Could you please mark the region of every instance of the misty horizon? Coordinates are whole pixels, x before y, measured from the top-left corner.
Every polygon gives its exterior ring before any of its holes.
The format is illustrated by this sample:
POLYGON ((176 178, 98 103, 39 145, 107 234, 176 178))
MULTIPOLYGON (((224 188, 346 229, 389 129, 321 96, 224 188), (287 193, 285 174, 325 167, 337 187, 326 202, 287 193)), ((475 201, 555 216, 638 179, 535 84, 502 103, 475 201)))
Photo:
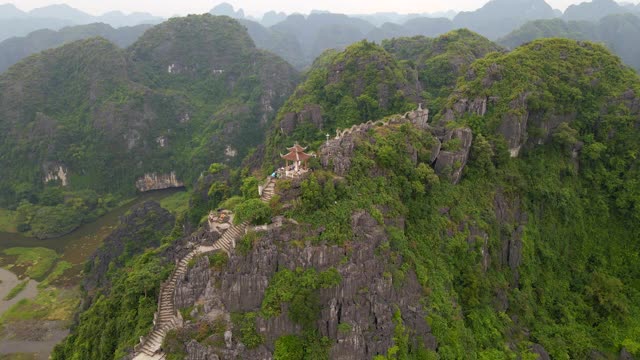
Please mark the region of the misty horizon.
MULTIPOLYGON (((242 9, 246 15, 258 18, 271 11, 293 14, 298 13, 307 15, 314 11, 323 11, 353 15, 365 15, 381 13, 418 14, 428 14, 477 10, 486 4, 490 0, 451 0, 445 3, 433 1, 421 2, 413 0, 399 0, 392 3, 377 1, 372 4, 362 0, 341 1, 333 0, 300 3, 287 0, 275 0, 267 3, 255 0, 219 1, 196 0, 185 3, 172 3, 168 4, 151 0, 144 0, 133 3, 129 1, 119 0, 104 2, 81 0, 17 0, 3 2, 3 4, 11 4, 22 11, 27 12, 47 6, 64 4, 94 16, 99 16, 110 12, 119 11, 126 14, 137 13, 149 13, 156 16, 167 17, 206 13, 216 6, 225 3, 231 4, 236 10, 242 9)), ((568 6, 591 1, 573 0, 545 0, 549 5, 558 10, 565 11, 568 6)), ((640 5, 640 0, 618 1, 619 4, 631 3, 640 5)))

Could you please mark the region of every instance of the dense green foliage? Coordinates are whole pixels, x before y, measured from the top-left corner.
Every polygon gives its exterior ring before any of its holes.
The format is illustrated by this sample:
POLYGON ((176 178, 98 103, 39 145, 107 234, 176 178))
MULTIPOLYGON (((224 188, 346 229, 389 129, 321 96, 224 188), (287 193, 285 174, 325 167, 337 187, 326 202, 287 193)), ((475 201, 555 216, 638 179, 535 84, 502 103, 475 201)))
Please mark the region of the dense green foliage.
POLYGON ((123 48, 130 45, 148 29, 152 26, 150 25, 141 25, 130 27, 124 27, 116 29, 104 23, 97 23, 93 24, 67 27, 57 31, 46 29, 35 31, 24 37, 16 37, 5 40, 0 43, 0 73, 3 72, 18 61, 32 54, 45 50, 57 47, 70 42, 99 36, 104 38, 123 48))
POLYGON ((124 52, 104 39, 92 39, 75 42, 25 59, 0 76, 0 167, 4 170, 0 182, 0 206, 15 206, 26 198, 23 189, 28 189, 37 197, 43 190, 45 176, 59 173, 60 166, 67 174, 70 190, 90 189, 100 193, 131 194, 135 189, 135 180, 146 173, 168 173, 175 170, 179 179, 190 185, 200 175, 200 171, 214 161, 237 165, 257 145, 263 141, 266 128, 276 111, 295 86, 296 74, 293 68, 277 57, 256 49, 245 28, 230 18, 205 15, 172 19, 149 30, 124 52))
POLYGON ((16 226, 17 230, 42 239, 64 235, 76 229, 83 223, 92 221, 117 205, 113 195, 100 196, 93 190, 65 191, 61 187, 47 186, 37 198, 31 188, 29 193, 22 193, 22 196, 28 198, 21 201, 16 210, 16 226))
POLYGON ((417 69, 420 82, 424 91, 423 96, 430 110, 435 114, 439 111, 445 98, 449 95, 455 86, 457 79, 465 73, 471 63, 491 52, 495 52, 503 50, 497 45, 482 36, 465 29, 453 31, 435 38, 417 37, 386 40, 382 42, 382 46, 389 52, 399 59, 407 62, 406 66, 417 69))
MULTIPOLYGON (((384 258, 393 285, 401 288, 410 271, 417 275, 428 323, 437 341, 437 349, 427 349, 414 338, 398 310, 394 316, 393 346, 376 359, 534 359, 533 344, 541 344, 554 359, 584 359, 597 352, 613 359, 623 348, 640 357, 640 246, 640 234, 636 228, 640 215, 640 120, 640 78, 600 45, 555 39, 536 41, 509 53, 494 52, 468 66, 442 108, 446 109, 471 99, 489 99, 486 114, 459 114, 454 122, 434 121, 445 130, 466 126, 472 129, 475 137, 461 183, 453 186, 445 175, 438 178, 430 164, 435 135, 410 124, 379 126, 357 137, 348 173, 343 177, 318 169, 298 184, 280 180, 277 190, 297 192, 299 197, 277 210, 312 228, 310 237, 291 241, 293 247, 306 241, 347 247, 351 241, 366 241, 353 236, 352 215, 367 211, 385 230, 388 240, 382 246, 391 253, 384 258), (520 157, 510 158, 504 126, 527 116, 520 157)), ((373 97, 375 84, 394 84, 387 79, 406 80, 407 71, 378 46, 362 42, 341 53, 331 52, 322 56, 278 116, 281 127, 287 113, 303 111, 306 104, 317 104, 323 109, 321 127, 308 122, 296 125, 292 133, 274 132, 267 145, 275 152, 292 138, 320 142, 324 132, 405 109, 410 99, 402 93, 386 107, 373 97), (375 75, 370 66, 372 58, 385 64, 375 75), (343 104, 350 97, 356 105, 343 104)), ((169 270, 160 265, 156 251, 129 260, 123 269, 111 271, 113 286, 109 295, 100 293, 65 344, 57 348, 54 359, 118 359, 150 327, 158 285, 169 270)), ((338 285, 341 280, 338 270, 280 269, 270 280, 259 313, 233 314, 234 336, 251 349, 266 342, 256 327, 257 317, 277 317, 286 302, 290 319, 304 329, 300 335, 288 334, 275 341, 275 359, 327 359, 331 340, 319 337, 315 324, 320 312, 318 290, 338 285)), ((233 187, 244 196, 228 200, 239 214, 262 215, 255 197, 255 179, 237 174, 233 187)), ((193 217, 232 194, 229 183, 210 179, 193 217)), ((430 51, 428 41, 412 39, 426 47, 411 54, 409 45, 395 48, 409 60, 430 51)), ((247 254, 259 237, 253 232, 237 243, 240 254, 247 254)), ((473 52, 476 46, 452 45, 450 54, 473 52)), ((173 334, 167 339, 181 352, 181 334, 173 334)), ((459 150, 460 140, 444 144, 444 150, 459 150)), ((224 166, 211 166, 210 175, 223 171, 224 166)), ((209 263, 216 268, 225 265, 215 257, 209 263)), ((339 324, 339 331, 350 332, 350 324, 339 324)), ((449 89, 451 77, 437 84, 449 89)), ((211 335, 211 327, 202 334, 211 335)))
POLYGON ((161 282, 168 276, 170 269, 161 265, 156 253, 152 252, 137 258, 125 267, 113 273, 110 278, 112 285, 109 294, 101 294, 96 297, 90 308, 82 313, 78 326, 72 335, 67 338, 65 342, 57 347, 52 355, 54 359, 112 359, 124 357, 138 341, 139 337, 147 334, 152 325, 153 315, 157 308, 157 295, 161 282))
POLYGON ((333 134, 336 129, 341 129, 370 120, 375 120, 391 114, 402 113, 414 107, 419 100, 419 94, 414 80, 415 76, 413 71, 404 67, 390 54, 381 47, 373 43, 362 41, 350 46, 345 50, 340 52, 331 50, 326 52, 315 61, 313 66, 306 76, 306 80, 300 85, 280 110, 273 130, 268 140, 268 162, 272 161, 278 153, 283 151, 296 141, 306 144, 319 144, 325 137, 325 133, 333 134), (315 111, 315 115, 309 114, 310 110, 315 111))
POLYGON ((292 335, 287 335, 279 338, 276 342, 275 347, 274 358, 285 360, 317 360, 328 359, 329 339, 319 336, 314 324, 319 316, 321 308, 318 297, 318 289, 329 288, 339 285, 341 281, 341 276, 335 268, 320 272, 314 269, 303 269, 299 268, 294 271, 286 269, 279 271, 271 278, 262 303, 261 315, 267 318, 279 315, 281 310, 281 303, 288 303, 288 316, 293 322, 302 326, 303 332, 302 336, 292 335))
MULTIPOLYGON (((348 214, 377 207, 387 209, 385 217, 405 216, 407 229, 387 228, 391 249, 405 259, 392 274, 398 281, 409 264, 423 284, 431 328, 439 343, 437 352, 440 359, 531 357, 530 344, 541 343, 555 359, 584 358, 594 350, 614 355, 623 347, 637 355, 640 303, 637 262, 640 253, 638 233, 632 225, 638 221, 638 114, 627 96, 640 93, 638 77, 600 46, 561 40, 537 41, 510 54, 494 54, 471 65, 475 77, 460 81, 453 100, 495 95, 496 99, 484 117, 469 116, 459 120, 473 128, 476 135, 463 181, 455 186, 445 181, 433 181, 424 163, 427 152, 414 165, 404 154, 408 143, 420 150, 420 134, 408 126, 376 130, 373 141, 359 142, 350 173, 336 192, 336 203, 330 209, 348 214), (531 120, 576 113, 550 133, 545 145, 528 148, 519 158, 510 160, 497 126, 514 113, 530 112, 531 120), (502 252, 521 236, 521 260, 516 264, 502 252), (511 213, 527 212, 529 221, 501 216, 498 209, 507 207, 511 213), (488 72, 500 69, 500 77, 489 86, 482 82, 488 72), (585 145, 574 161, 571 150, 578 140, 585 145), (521 108, 514 101, 523 91, 529 95, 521 108)), ((397 335, 395 354, 406 354, 400 358, 420 358, 420 350, 409 346, 397 335)), ((301 210, 322 188, 310 177, 302 195, 301 210)), ((532 143, 537 143, 541 124, 532 120, 528 126, 532 143)), ((301 219, 323 218, 323 209, 300 215, 301 219)), ((336 226, 328 222, 326 232, 336 226)))
POLYGON ((235 333, 239 338, 241 342, 250 349, 254 348, 264 343, 264 336, 257 331, 255 322, 258 314, 251 312, 241 314, 232 314, 232 320, 234 324, 235 333))
POLYGON ((476 132, 490 136, 505 121, 509 121, 508 112, 522 113, 526 111, 534 115, 528 130, 530 138, 544 140, 546 136, 553 135, 553 140, 563 146, 565 153, 579 141, 585 146, 581 154, 582 165, 580 175, 594 186, 606 191, 606 195, 599 203, 621 212, 626 217, 640 219, 640 190, 637 179, 640 175, 636 160, 640 147, 637 136, 638 115, 629 97, 640 95, 640 84, 637 75, 599 45, 552 39, 544 41, 539 40, 505 55, 495 54, 476 62, 472 68, 477 77, 459 84, 459 88, 469 97, 490 95, 498 98, 483 120, 473 116, 464 119, 476 132), (545 134, 544 129, 554 116, 567 118, 567 124, 556 128, 552 134, 545 134), (501 79, 487 87, 482 78, 497 65, 500 69, 501 79), (520 104, 512 102, 526 93, 526 101, 520 104), (561 61, 548 61, 548 59, 566 59, 561 61), (573 130, 573 134, 566 134, 566 130, 573 130), (605 199, 614 200, 610 204, 605 199))
POLYGON ((389 349, 386 356, 382 355, 375 356, 373 360, 407 360, 411 359, 422 360, 428 360, 437 359, 438 357, 434 351, 426 350, 421 348, 411 349, 409 338, 409 334, 403 322, 400 311, 396 309, 393 317, 394 327, 394 331, 393 338, 394 346, 389 349))
POLYGON ((265 296, 263 301, 261 314, 266 317, 272 317, 280 314, 281 303, 290 303, 289 311, 289 315, 294 322, 307 327, 312 326, 318 315, 319 310, 315 291, 321 288, 329 288, 339 285, 341 278, 339 274, 335 269, 331 269, 324 272, 318 272, 314 269, 297 269, 293 271, 285 269, 276 273, 270 281, 268 289, 265 292, 265 296))
POLYGON ((234 223, 237 224, 247 221, 252 224, 261 225, 270 222, 272 212, 268 205, 263 202, 259 199, 250 199, 235 206, 235 212, 234 223))
POLYGON ((550 38, 555 37, 602 42, 613 52, 622 58, 624 62, 638 70, 640 69, 640 50, 636 47, 628 45, 640 37, 640 19, 637 15, 629 14, 608 15, 595 22, 583 21, 565 21, 558 19, 532 21, 515 30, 498 41, 501 44, 510 48, 514 48, 522 44, 541 38, 550 38))
MULTIPOLYGON (((154 313, 157 309, 157 298, 161 284, 171 273, 173 266, 163 261, 162 255, 176 238, 180 237, 183 224, 178 221, 171 233, 167 234, 172 225, 164 223, 156 212, 147 212, 141 217, 130 218, 130 223, 121 225, 116 231, 118 241, 122 247, 120 254, 97 257, 88 262, 85 267, 86 279, 85 288, 90 290, 85 299, 87 308, 80 313, 72 334, 62 343, 56 347, 52 355, 53 359, 117 359, 126 356, 138 342, 140 336, 146 335, 152 327, 154 313), (161 238, 163 245, 157 248, 146 250, 144 245, 161 238)), ((113 250, 113 244, 106 244, 109 248, 113 250)))

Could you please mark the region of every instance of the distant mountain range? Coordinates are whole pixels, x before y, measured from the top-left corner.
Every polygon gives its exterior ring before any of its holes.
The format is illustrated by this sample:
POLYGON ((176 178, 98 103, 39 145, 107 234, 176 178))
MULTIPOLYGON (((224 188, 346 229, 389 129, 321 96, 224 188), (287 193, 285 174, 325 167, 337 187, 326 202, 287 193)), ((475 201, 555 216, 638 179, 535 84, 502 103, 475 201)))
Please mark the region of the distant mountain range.
POLYGON ((34 9, 28 12, 23 11, 11 4, 0 5, 0 41, 4 40, 11 37, 24 36, 36 30, 46 29, 53 30, 58 30, 64 27, 94 23, 103 23, 111 25, 113 27, 134 26, 142 24, 157 24, 165 20, 161 17, 154 16, 148 13, 133 13, 128 15, 118 11, 109 12, 99 16, 94 16, 64 4, 52 5, 40 8, 34 9))
POLYGON ((612 0, 593 0, 591 1, 569 6, 562 16, 563 20, 571 20, 576 21, 580 20, 593 21, 597 21, 604 17, 609 15, 620 14, 631 12, 640 12, 640 8, 636 6, 623 6, 612 0))
MULTIPOLYGON (((580 35, 563 35, 554 19, 567 21, 586 20, 594 23, 609 15, 624 14, 640 14, 640 5, 619 4, 612 0, 595 0, 571 6, 564 13, 551 7, 545 0, 491 0, 478 10, 458 13, 450 12, 438 14, 413 14, 379 13, 367 15, 345 15, 316 10, 307 15, 269 11, 260 19, 252 18, 242 9, 237 9, 227 3, 218 4, 209 13, 216 15, 224 15, 237 19, 243 24, 258 47, 277 54, 299 69, 307 68, 317 56, 328 49, 342 49, 362 39, 376 42, 399 37, 423 36, 434 37, 459 28, 467 28, 493 40, 503 39, 500 43, 510 46, 522 39, 531 39, 545 34, 605 42, 630 65, 639 68, 640 59, 636 59, 633 50, 618 39, 629 39, 635 31, 635 26, 625 27, 615 26, 620 35, 606 37, 599 35, 603 30, 596 29, 586 30, 581 28, 597 26, 592 24, 571 24, 571 31, 580 35), (540 29, 544 24, 552 24, 549 29, 540 29), (538 21, 536 25, 528 25, 534 21, 538 21), (529 26, 520 31, 521 26, 529 26)), ((161 18, 145 13, 124 14, 120 12, 112 12, 96 17, 65 5, 54 5, 25 12, 12 5, 0 5, 0 41, 13 36, 24 36, 35 30, 50 29, 55 31, 38 32, 25 38, 11 40, 9 44, 0 43, 0 72, 24 56, 74 40, 96 36, 103 36, 119 45, 126 46, 142 34, 141 28, 127 28, 115 33, 113 28, 160 22, 161 18), (91 26, 74 29, 70 26, 98 22, 109 24, 112 28, 106 33, 105 27, 91 26), (129 39, 121 43, 120 38, 129 39), (57 34, 54 32, 66 27, 57 34)), ((623 24, 630 24, 628 17, 623 24)))
POLYGON ((87 39, 93 37, 102 37, 108 40, 122 48, 126 48, 137 40, 151 25, 139 25, 131 27, 123 27, 115 29, 109 25, 101 23, 94 23, 94 24, 66 27, 58 31, 46 29, 34 31, 25 37, 16 37, 8 39, 0 43, 0 73, 6 70, 13 64, 30 55, 78 40, 87 39))
POLYGON ((603 43, 613 52, 622 58, 626 64, 640 71, 640 48, 634 45, 640 38, 640 17, 630 13, 609 15, 597 21, 565 21, 561 19, 539 20, 528 23, 498 41, 502 45, 512 49, 525 43, 541 38, 550 38, 555 37, 579 40, 586 40, 603 43))

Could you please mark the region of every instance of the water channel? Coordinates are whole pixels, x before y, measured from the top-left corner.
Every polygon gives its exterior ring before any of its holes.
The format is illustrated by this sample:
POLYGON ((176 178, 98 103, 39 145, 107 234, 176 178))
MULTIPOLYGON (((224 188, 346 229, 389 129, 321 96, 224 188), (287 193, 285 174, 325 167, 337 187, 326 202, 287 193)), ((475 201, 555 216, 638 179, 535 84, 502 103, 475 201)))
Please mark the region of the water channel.
MULTIPOLYGON (((14 233, 6 233, 0 232, 0 257, 4 250, 15 247, 40 247, 55 250, 60 256, 60 260, 67 261, 75 266, 66 272, 64 277, 70 279, 68 286, 75 286, 79 284, 81 271, 84 263, 95 250, 100 247, 105 238, 115 229, 119 222, 119 218, 123 215, 133 206, 151 200, 159 201, 176 193, 185 190, 179 189, 170 189, 142 194, 133 200, 113 210, 91 223, 85 224, 70 234, 54 239, 41 240, 27 237, 14 233)), ((47 359, 53 347, 65 337, 69 331, 57 328, 52 330, 47 338, 40 341, 7 339, 0 338, 0 355, 5 354, 27 352, 35 355, 35 359, 47 359)), ((31 280, 26 288, 15 298, 9 301, 2 300, 5 295, 16 285, 21 281, 14 273, 0 268, 0 315, 17 302, 26 298, 33 298, 38 294, 37 282, 31 280)))

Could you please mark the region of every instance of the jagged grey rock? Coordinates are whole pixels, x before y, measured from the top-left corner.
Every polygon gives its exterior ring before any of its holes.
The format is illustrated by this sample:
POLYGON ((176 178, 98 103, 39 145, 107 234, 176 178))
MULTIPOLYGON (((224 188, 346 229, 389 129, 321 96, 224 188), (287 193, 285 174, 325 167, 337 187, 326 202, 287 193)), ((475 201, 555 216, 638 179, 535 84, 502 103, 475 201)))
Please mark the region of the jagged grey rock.
POLYGON ((449 131, 443 140, 443 148, 448 141, 459 141, 459 148, 454 150, 441 150, 438 155, 434 166, 435 170, 439 175, 448 177, 452 183, 457 184, 461 179, 463 170, 468 160, 469 154, 473 139, 473 135, 471 129, 467 128, 460 128, 449 131))

